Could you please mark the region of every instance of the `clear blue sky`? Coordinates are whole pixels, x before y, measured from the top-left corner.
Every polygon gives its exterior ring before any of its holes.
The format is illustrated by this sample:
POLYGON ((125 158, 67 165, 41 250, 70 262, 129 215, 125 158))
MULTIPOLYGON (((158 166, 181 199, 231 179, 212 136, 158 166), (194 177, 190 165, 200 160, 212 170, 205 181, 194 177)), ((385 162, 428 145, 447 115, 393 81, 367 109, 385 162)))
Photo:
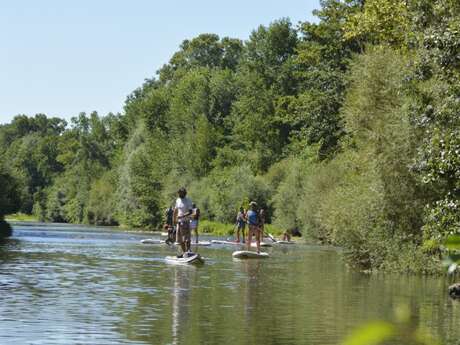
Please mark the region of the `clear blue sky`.
POLYGON ((104 115, 109 112, 120 112, 127 95, 143 83, 145 78, 152 77, 161 66, 166 63, 184 39, 193 37, 201 33, 215 33, 222 37, 227 36, 244 39, 260 24, 267 25, 274 20, 288 16, 294 24, 305 20, 314 21, 311 11, 319 7, 319 0, 235 0, 231 1, 205 0, 171 0, 167 1, 141 0, 80 0, 76 1, 54 0, 12 0, 0 2, 0 124, 9 122, 17 114, 33 115, 37 113, 43 113, 68 119, 82 111, 89 112, 95 110, 104 115))

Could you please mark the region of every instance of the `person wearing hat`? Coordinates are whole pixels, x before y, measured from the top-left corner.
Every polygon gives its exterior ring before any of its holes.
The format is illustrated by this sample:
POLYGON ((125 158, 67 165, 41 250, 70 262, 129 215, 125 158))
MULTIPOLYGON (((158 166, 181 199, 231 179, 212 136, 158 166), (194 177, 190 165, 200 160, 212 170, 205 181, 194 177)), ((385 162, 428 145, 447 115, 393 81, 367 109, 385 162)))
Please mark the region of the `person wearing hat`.
POLYGON ((248 237, 247 244, 248 250, 250 249, 251 245, 252 238, 255 234, 256 237, 257 253, 260 253, 261 227, 260 229, 259 215, 257 211, 257 203, 253 201, 249 203, 250 209, 247 213, 247 220, 249 229, 248 232, 248 237))
POLYGON ((176 240, 180 245, 182 250, 182 254, 177 256, 182 258, 184 253, 190 251, 191 243, 190 217, 192 213, 193 205, 192 201, 186 197, 187 193, 186 189, 182 186, 178 191, 178 197, 175 204, 174 211, 174 222, 176 226, 176 240))

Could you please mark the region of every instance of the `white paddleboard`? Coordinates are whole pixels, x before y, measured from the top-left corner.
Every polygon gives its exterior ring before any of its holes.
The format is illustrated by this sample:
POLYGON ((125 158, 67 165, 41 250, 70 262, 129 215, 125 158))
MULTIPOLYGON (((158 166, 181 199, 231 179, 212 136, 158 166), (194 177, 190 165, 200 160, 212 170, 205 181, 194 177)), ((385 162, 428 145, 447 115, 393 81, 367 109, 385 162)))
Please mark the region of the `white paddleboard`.
POLYGON ((202 264, 204 263, 204 259, 197 253, 185 253, 183 258, 177 258, 177 256, 167 256, 165 259, 166 262, 174 264, 202 264))
POLYGON ((211 244, 211 242, 209 241, 199 241, 198 243, 192 242, 191 245, 194 246, 210 246, 211 244))
POLYGON ((244 245, 244 243, 240 243, 232 241, 220 240, 211 240, 211 243, 215 244, 219 244, 236 245, 244 245))
POLYGON ((164 240, 152 239, 144 239, 140 241, 141 243, 146 244, 164 244, 165 242, 164 240))
POLYGON ((241 259, 256 258, 268 258, 269 256, 269 254, 265 252, 261 252, 259 253, 252 251, 248 251, 242 250, 244 251, 237 251, 233 252, 232 257, 235 258, 241 259))
POLYGON ((295 244, 295 242, 291 241, 278 241, 274 243, 277 244, 284 244, 282 245, 286 244, 290 244, 288 245, 293 244, 295 244))
MULTIPOLYGON (((211 242, 209 241, 199 241, 198 243, 192 242, 191 241, 191 246, 210 246, 211 244, 211 242)), ((174 245, 179 246, 180 244, 181 243, 175 242, 174 245)))
MULTIPOLYGON (((272 243, 265 242, 261 242, 260 245, 262 247, 272 247, 272 243)), ((251 241, 251 247, 256 248, 257 246, 256 242, 251 241)))

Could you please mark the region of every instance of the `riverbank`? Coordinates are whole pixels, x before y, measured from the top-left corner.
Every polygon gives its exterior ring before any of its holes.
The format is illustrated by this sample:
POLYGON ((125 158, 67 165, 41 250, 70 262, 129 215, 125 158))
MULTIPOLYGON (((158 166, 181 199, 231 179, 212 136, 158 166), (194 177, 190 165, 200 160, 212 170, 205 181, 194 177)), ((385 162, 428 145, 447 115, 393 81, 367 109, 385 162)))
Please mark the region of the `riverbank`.
MULTIPOLYGON (((210 235, 223 236, 230 236, 236 234, 236 228, 235 224, 227 224, 213 221, 205 220, 200 221, 199 230, 201 233, 205 233, 210 235)), ((276 227, 270 224, 265 224, 265 232, 275 236, 281 236, 283 232, 282 229, 276 227)), ((247 227, 245 231, 247 234, 247 227)))
MULTIPOLYGON (((234 224, 227 224, 213 221, 205 220, 201 220, 199 226, 199 233, 215 236, 234 236, 236 229, 234 224)), ((20 213, 16 213, 5 216, 5 220, 8 222, 40 222, 36 216, 20 213)), ((119 226, 108 226, 105 228, 110 228, 117 229, 125 231, 134 232, 157 232, 162 231, 161 227, 155 230, 151 230, 142 228, 133 228, 121 225, 119 226)), ((283 232, 281 228, 278 228, 270 224, 265 224, 265 231, 270 234, 274 236, 281 236, 283 232)), ((77 225, 85 225, 92 226, 91 224, 74 224, 77 225)), ((64 223, 69 225, 72 223, 64 223)), ((246 231, 247 234, 247 228, 246 231)))
POLYGON ((5 221, 10 222, 39 222, 39 219, 35 216, 22 213, 13 213, 15 214, 6 215, 5 217, 5 221))

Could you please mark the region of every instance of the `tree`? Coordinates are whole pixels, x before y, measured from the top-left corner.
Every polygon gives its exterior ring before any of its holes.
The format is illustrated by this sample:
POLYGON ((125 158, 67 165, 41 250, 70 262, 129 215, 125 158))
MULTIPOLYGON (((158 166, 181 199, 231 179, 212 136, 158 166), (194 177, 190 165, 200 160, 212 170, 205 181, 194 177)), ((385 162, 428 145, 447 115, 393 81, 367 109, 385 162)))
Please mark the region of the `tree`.
POLYGON ((17 183, 15 179, 0 166, 0 220, 3 220, 4 215, 16 212, 20 206, 20 202, 17 183))
POLYGON ((344 135, 343 124, 339 112, 343 102, 346 88, 346 75, 352 54, 361 52, 361 48, 358 41, 354 39, 344 39, 344 28, 347 18, 358 11, 362 6, 360 2, 352 1, 327 0, 321 2, 321 8, 313 13, 320 18, 319 23, 302 22, 299 29, 300 39, 295 60, 296 70, 295 76, 298 81, 299 92, 295 95, 284 99, 279 103, 280 117, 292 126, 292 141, 301 143, 305 150, 308 145, 320 144, 318 152, 320 160, 332 156, 337 151, 340 138, 344 135))
POLYGON ((347 23, 345 27, 345 39, 357 39, 364 43, 377 44, 389 44, 396 47, 402 47, 411 39, 410 35, 414 35, 414 31, 410 30, 411 22, 407 1, 393 0, 365 0, 362 10, 352 14, 347 19, 347 23))

